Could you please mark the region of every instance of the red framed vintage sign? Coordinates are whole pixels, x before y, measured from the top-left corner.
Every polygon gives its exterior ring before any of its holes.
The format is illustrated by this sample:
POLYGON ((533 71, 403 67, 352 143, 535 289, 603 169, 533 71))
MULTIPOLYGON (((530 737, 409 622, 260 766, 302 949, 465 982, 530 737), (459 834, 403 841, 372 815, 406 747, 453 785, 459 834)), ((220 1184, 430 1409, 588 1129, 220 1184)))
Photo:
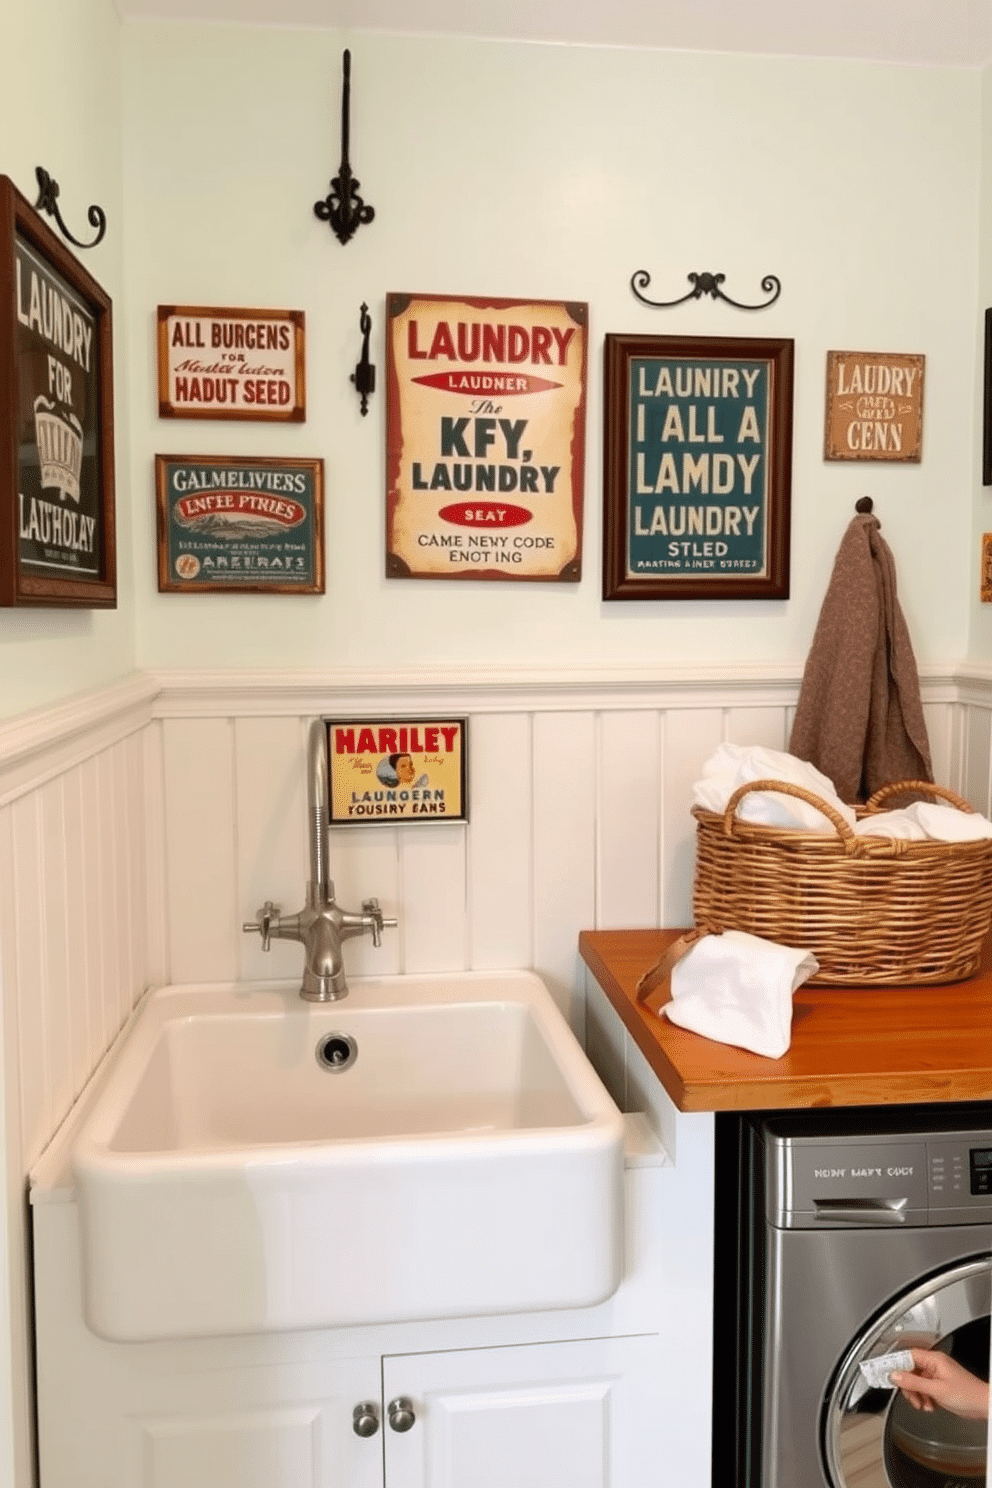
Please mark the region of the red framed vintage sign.
POLYGON ((386 574, 394 578, 578 581, 581 575, 588 306, 577 303, 394 293, 387 296, 387 461, 386 574))
POLYGON ((158 390, 160 418, 301 422, 305 420, 305 319, 303 311, 159 305, 158 310, 158 390))

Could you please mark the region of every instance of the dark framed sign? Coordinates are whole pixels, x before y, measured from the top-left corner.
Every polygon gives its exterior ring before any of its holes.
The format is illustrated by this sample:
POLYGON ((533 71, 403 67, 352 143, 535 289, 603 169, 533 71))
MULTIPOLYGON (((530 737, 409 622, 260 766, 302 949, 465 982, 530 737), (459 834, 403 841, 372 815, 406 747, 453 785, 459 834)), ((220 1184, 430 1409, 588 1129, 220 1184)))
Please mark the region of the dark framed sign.
POLYGON ((406 823, 467 821, 467 726, 465 718, 408 718, 327 720, 330 769, 330 823, 334 825, 393 825, 406 823))
POLYGON ((761 338, 706 338, 610 334, 605 343, 605 415, 603 599, 782 599, 789 595, 793 365, 793 340, 761 338))
POLYGON ((305 418, 305 317, 303 311, 159 305, 157 311, 159 417, 193 419, 283 421, 303 422, 305 418))
POLYGON ((6 176, 0 176, 0 463, 0 606, 115 607, 116 571, 111 301, 104 291, 47 226, 6 176))
POLYGON ((231 592, 317 594, 324 593, 323 518, 323 460, 292 458, 283 459, 161 454, 155 456, 158 546, 158 585, 160 592, 231 592))

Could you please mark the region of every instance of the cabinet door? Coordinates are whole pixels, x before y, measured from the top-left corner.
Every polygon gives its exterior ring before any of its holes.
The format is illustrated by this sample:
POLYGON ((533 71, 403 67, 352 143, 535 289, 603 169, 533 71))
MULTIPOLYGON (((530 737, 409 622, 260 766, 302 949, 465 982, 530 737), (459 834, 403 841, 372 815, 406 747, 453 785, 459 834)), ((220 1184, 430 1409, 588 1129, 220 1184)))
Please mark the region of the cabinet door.
MULTIPOLYGON (((354 1409, 360 1402, 374 1401, 377 1414, 380 1379, 377 1359, 318 1366, 290 1364, 259 1369, 225 1369, 161 1380, 154 1396, 146 1387, 144 1408, 131 1409, 121 1418, 122 1443, 106 1442, 109 1449, 102 1473, 91 1478, 101 1488, 147 1488, 344 1488, 382 1488, 382 1425, 370 1436, 361 1436, 354 1430, 354 1409), (119 1473, 111 1464, 124 1445, 119 1473)), ((85 1479, 70 1472, 63 1479, 53 1475, 52 1482, 77 1485, 85 1479)))
POLYGON ((620 1488, 658 1488, 657 1443, 652 1436, 652 1405, 662 1388, 660 1339, 654 1335, 386 1357, 383 1361, 386 1488, 620 1488), (408 1403, 414 1417, 412 1426, 401 1412, 391 1424, 388 1405, 397 1400, 408 1403))

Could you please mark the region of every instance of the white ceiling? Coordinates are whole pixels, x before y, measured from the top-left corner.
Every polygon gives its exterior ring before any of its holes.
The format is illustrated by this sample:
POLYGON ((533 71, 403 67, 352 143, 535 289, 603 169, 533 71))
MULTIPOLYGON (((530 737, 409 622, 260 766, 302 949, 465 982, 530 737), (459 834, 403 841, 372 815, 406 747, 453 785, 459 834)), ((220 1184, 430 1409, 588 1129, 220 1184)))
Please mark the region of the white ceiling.
POLYGON ((116 0, 124 18, 153 18, 383 30, 411 34, 441 34, 540 42, 625 46, 685 50, 854 58, 899 63, 980 67, 992 60, 992 0, 795 0, 116 0))

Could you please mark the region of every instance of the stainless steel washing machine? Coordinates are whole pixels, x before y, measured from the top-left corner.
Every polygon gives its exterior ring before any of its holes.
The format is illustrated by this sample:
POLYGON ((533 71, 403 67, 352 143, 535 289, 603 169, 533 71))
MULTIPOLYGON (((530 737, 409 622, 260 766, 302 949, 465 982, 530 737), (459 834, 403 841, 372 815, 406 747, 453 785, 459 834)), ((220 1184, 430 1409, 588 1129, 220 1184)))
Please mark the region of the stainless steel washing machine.
POLYGON ((992 1104, 877 1108, 833 1112, 771 1113, 718 1127, 713 1488, 980 1488, 987 1484, 987 1426, 943 1411, 917 1412, 897 1390, 870 1388, 859 1365, 872 1357, 911 1346, 944 1349, 974 1374, 988 1381, 992 1300, 992 1104))

